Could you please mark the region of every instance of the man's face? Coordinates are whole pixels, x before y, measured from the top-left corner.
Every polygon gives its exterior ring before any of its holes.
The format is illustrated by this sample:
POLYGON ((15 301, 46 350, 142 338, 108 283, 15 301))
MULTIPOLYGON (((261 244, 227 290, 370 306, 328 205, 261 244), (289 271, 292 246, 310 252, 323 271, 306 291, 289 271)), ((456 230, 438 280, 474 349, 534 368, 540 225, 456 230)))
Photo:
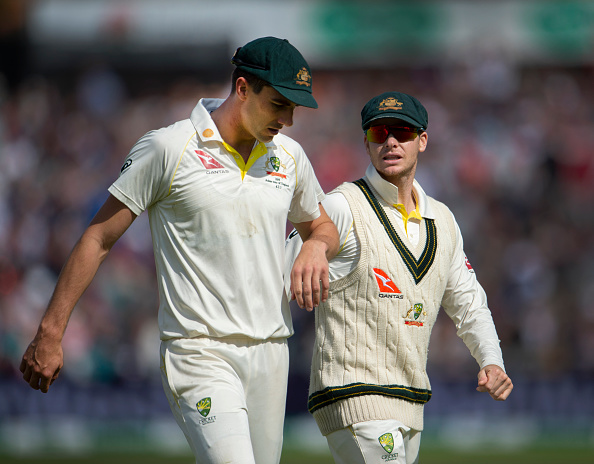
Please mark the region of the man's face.
POLYGON ((418 133, 412 130, 411 126, 403 121, 393 118, 385 118, 374 121, 372 126, 388 126, 388 135, 384 141, 376 143, 368 140, 367 131, 364 140, 365 146, 373 165, 377 171, 385 180, 394 181, 410 175, 414 176, 418 159, 418 153, 425 151, 427 143, 427 132, 418 133), (389 128, 394 127, 403 128, 394 130, 389 128))
POLYGON ((247 88, 245 98, 245 105, 243 105, 242 119, 243 125, 248 133, 259 141, 265 143, 271 141, 274 136, 285 126, 292 126, 293 122, 293 115, 296 105, 270 86, 264 86, 260 93, 256 94, 250 87, 247 88))

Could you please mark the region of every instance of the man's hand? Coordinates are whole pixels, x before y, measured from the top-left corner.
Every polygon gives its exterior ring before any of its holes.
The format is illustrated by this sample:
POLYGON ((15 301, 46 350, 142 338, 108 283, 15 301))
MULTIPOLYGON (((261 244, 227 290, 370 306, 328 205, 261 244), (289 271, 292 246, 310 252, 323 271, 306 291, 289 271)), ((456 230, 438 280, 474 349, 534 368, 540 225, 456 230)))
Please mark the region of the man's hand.
POLYGON ((328 261, 326 257, 327 246, 325 242, 310 239, 304 242, 300 252, 296 259, 291 272, 291 291, 292 299, 296 299, 297 303, 300 307, 310 311, 322 301, 326 301, 328 297, 329 283, 328 261))
POLYGON ((513 389, 512 381, 502 368, 496 365, 487 365, 478 373, 478 384, 477 391, 482 392, 488 392, 493 399, 499 401, 505 401, 513 389))
POLYGON ((31 343, 24 354, 20 366, 20 370, 23 374, 23 378, 34 389, 47 393, 51 384, 56 380, 63 365, 63 353, 60 341, 51 341, 46 338, 42 338, 38 335, 31 343))

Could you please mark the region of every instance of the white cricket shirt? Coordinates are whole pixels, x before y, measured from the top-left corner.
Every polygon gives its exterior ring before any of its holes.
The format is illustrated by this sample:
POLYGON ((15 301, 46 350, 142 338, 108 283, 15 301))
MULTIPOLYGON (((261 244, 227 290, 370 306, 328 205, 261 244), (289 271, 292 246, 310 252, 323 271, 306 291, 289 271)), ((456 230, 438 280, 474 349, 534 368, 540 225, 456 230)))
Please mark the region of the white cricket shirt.
POLYGON ((320 215, 318 203, 325 197, 301 145, 288 137, 278 133, 270 143, 256 143, 246 165, 237 152, 223 141, 210 115, 223 101, 219 99, 202 99, 192 112, 191 117, 165 128, 149 132, 136 143, 125 162, 119 177, 108 191, 138 215, 147 209, 149 216, 157 273, 160 301, 158 320, 162 339, 195 337, 204 335, 213 337, 244 336, 260 340, 290 336, 293 332, 288 302, 283 288, 284 244, 287 217, 293 224, 313 220, 320 215))

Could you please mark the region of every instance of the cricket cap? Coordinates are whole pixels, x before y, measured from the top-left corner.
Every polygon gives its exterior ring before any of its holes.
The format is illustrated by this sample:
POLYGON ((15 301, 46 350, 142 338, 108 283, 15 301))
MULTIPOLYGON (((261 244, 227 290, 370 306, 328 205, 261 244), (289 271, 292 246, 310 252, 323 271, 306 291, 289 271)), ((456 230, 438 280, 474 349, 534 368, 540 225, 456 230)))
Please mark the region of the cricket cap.
POLYGON ((280 39, 273 37, 263 37, 252 41, 237 49, 231 60, 232 64, 250 73, 266 82, 286 98, 298 105, 317 109, 318 105, 312 94, 312 78, 310 69, 306 61, 299 51, 285 39, 280 39))
POLYGON ((373 98, 367 102, 361 112, 362 124, 363 130, 367 130, 371 126, 373 121, 384 118, 390 118, 399 119, 417 128, 426 130, 428 125, 428 114, 424 106, 414 97, 404 93, 392 91, 383 93, 373 98))

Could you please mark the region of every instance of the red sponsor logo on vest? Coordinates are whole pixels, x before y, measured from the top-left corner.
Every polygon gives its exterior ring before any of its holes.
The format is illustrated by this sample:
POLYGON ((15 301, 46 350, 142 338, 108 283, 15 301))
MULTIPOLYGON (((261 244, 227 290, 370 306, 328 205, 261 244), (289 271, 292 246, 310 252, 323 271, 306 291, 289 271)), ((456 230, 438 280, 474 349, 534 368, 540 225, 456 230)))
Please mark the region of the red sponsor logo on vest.
POLYGON ((200 150, 195 150, 195 152, 198 156, 202 163, 206 169, 224 169, 224 167, 210 155, 200 150))
POLYGON ((385 271, 377 268, 373 268, 374 273, 379 287, 380 293, 380 298, 381 297, 402 298, 401 292, 391 278, 387 275, 385 271), (393 294, 389 296, 381 294, 381 293, 388 294, 393 294))

